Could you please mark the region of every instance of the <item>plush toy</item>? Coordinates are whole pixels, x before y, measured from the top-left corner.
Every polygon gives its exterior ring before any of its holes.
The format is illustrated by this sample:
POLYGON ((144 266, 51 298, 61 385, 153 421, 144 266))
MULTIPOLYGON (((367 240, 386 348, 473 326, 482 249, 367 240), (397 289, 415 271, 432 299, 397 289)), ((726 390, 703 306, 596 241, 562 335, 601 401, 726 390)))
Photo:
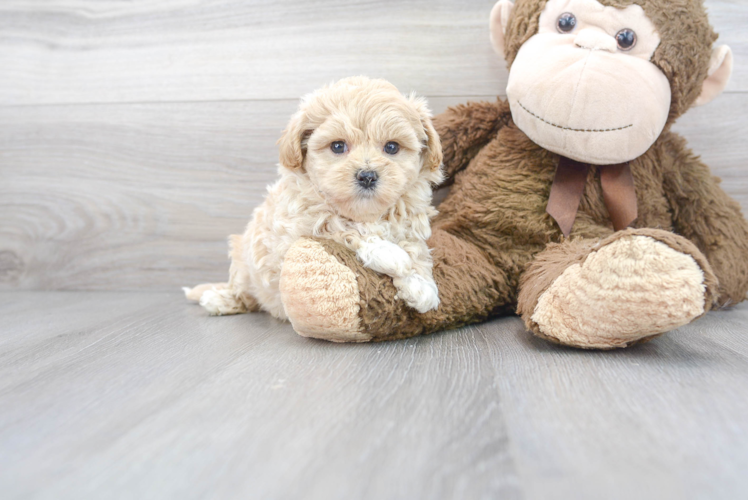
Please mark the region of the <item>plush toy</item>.
POLYGON ((510 68, 506 102, 472 103, 450 109, 434 120, 443 145, 445 170, 453 185, 434 223, 429 245, 433 249, 434 275, 442 302, 438 310, 420 315, 398 300, 390 279, 363 268, 353 253, 327 240, 301 240, 288 251, 281 278, 282 297, 296 332, 335 341, 375 341, 413 336, 473 323, 500 314, 518 312, 532 332, 551 341, 584 348, 625 347, 685 325, 711 309, 744 301, 748 287, 748 226, 737 203, 725 194, 709 170, 686 146, 685 140, 670 130, 675 120, 693 106, 706 103, 722 92, 732 71, 732 54, 727 46, 712 47, 716 39, 701 0, 516 0, 500 0, 491 12, 491 40, 510 68))

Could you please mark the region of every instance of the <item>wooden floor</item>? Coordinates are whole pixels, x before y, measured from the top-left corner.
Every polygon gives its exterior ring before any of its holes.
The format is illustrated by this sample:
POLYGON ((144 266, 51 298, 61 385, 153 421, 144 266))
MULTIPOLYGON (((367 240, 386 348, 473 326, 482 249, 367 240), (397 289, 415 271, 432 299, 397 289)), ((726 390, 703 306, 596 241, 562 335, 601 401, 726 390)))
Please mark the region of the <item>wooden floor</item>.
POLYGON ((711 314, 692 325, 644 345, 614 352, 588 352, 558 347, 528 335, 518 318, 510 317, 456 331, 386 344, 340 345, 298 337, 288 325, 261 314, 212 318, 176 293, 70 292, 0 293, 0 489, 2 499, 187 499, 210 498, 265 499, 477 499, 481 498, 574 499, 745 499, 748 485, 748 306, 711 314))
MULTIPOLYGON (((390 79, 401 91, 424 94, 437 114, 450 105, 504 95, 508 72, 489 44, 487 18, 495 0, 131 0, 1 0, 0 5, 0 500, 201 499, 618 499, 748 499, 748 306, 714 314, 653 342, 618 352, 589 352, 560 348, 530 336, 517 318, 505 318, 453 332, 379 345, 337 345, 305 339, 265 315, 212 318, 185 302, 178 287, 226 278, 226 235, 241 231, 276 174, 277 139, 302 95, 337 78, 359 74, 390 79)), ((689 111, 674 127, 723 181, 723 188, 748 210, 748 7, 745 0, 705 0, 711 21, 735 55, 735 72, 725 94, 707 106, 689 111)))
MULTIPOLYGON (((181 286, 226 279, 226 235, 242 232, 253 210, 277 175, 277 138, 303 95, 337 78, 360 74, 388 79, 404 92, 415 91, 427 97, 434 112, 472 100, 494 100, 505 92, 508 75, 505 64, 494 52, 489 41, 488 16, 495 0, 283 0, 163 0, 159 1, 71 0, 1 0, 0 11, 0 290, 174 290, 181 286)), ((690 110, 674 127, 724 182, 722 187, 748 210, 748 178, 746 174, 748 107, 748 9, 745 0, 705 0, 713 24, 735 55, 735 72, 725 94, 706 106, 690 110)))

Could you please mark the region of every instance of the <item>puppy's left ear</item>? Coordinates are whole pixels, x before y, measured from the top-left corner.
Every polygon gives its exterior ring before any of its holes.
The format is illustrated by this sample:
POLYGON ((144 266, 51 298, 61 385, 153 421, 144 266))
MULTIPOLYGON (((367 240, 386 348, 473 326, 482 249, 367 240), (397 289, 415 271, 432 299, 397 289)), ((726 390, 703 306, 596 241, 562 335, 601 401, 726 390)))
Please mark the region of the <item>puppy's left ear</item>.
POLYGON ((279 156, 280 164, 285 167, 292 170, 297 169, 302 169, 307 150, 306 143, 313 130, 308 130, 308 123, 306 111, 301 109, 294 114, 286 127, 277 143, 279 146, 279 156))
POLYGON ((432 123, 431 117, 431 113, 426 103, 425 99, 411 95, 411 100, 417 109, 420 116, 421 123, 427 136, 426 143, 421 152, 423 166, 428 167, 430 171, 435 171, 439 169, 442 163, 443 155, 440 139, 432 123))

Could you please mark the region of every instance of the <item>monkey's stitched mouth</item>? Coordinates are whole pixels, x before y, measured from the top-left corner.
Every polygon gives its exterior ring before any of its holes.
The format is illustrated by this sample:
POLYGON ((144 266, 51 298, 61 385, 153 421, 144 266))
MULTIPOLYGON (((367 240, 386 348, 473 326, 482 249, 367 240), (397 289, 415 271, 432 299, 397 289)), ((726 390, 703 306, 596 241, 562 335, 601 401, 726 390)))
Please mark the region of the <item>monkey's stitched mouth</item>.
POLYGON ((576 129, 559 125, 546 120, 543 118, 537 115, 528 109, 518 100, 517 102, 522 109, 535 118, 547 124, 560 129, 569 131, 580 132, 595 132, 593 133, 618 131, 633 127, 633 123, 622 127, 606 129, 576 129))

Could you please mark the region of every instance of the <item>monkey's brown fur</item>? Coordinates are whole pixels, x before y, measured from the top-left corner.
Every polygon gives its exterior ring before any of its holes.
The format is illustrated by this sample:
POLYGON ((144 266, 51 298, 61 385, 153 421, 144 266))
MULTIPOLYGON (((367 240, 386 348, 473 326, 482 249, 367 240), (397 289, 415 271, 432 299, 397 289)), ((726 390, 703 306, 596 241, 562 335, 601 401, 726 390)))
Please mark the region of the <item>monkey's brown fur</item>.
MULTIPOLYGON (((663 41, 652 59, 671 82, 672 100, 667 128, 646 154, 631 162, 638 202, 638 218, 631 229, 614 234, 603 200, 597 168, 591 167, 570 239, 565 241, 555 221, 545 211, 559 157, 532 142, 513 122, 507 102, 471 103, 451 108, 434 120, 442 141, 447 178, 455 182, 447 199, 441 204, 429 245, 433 248, 434 274, 442 303, 437 311, 419 315, 394 298, 396 291, 389 280, 362 267, 351 253, 329 241, 322 242, 329 253, 356 273, 360 292, 361 328, 375 340, 401 338, 452 328, 516 310, 535 333, 542 333, 530 317, 541 293, 570 265, 583 262, 595 248, 626 235, 646 235, 694 258, 704 275, 705 310, 744 301, 748 287, 748 226, 737 203, 725 194, 707 167, 686 146, 685 140, 670 131, 673 121, 694 104, 706 76, 715 37, 700 0, 599 0, 602 4, 618 7, 640 4, 657 28, 663 41)), ((520 46, 534 34, 546 0, 518 1, 506 31, 506 57, 510 66, 520 46)))

